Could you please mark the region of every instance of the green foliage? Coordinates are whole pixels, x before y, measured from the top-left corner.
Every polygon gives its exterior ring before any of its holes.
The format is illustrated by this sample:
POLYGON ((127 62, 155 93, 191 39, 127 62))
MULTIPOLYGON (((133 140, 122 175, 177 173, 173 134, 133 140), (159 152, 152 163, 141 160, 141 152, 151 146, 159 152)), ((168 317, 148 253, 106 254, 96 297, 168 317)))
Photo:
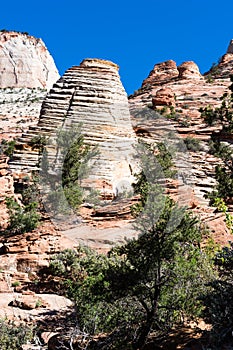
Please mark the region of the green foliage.
POLYGON ((106 255, 98 254, 87 248, 80 248, 76 251, 66 251, 54 257, 50 264, 50 270, 53 275, 59 276, 64 290, 68 290, 68 295, 76 301, 80 326, 93 333, 122 331, 127 328, 127 343, 131 342, 134 349, 141 349, 146 340, 148 335, 152 330, 158 334, 164 332, 185 317, 199 315, 202 309, 198 297, 205 287, 205 281, 211 279, 211 268, 210 263, 199 247, 201 232, 196 219, 173 203, 169 198, 164 198, 156 193, 153 202, 150 188, 149 203, 138 218, 135 226, 139 233, 138 238, 129 241, 123 246, 114 248, 106 255))
MULTIPOLYGON (((51 190, 47 197, 47 202, 50 208, 54 213, 65 212, 69 211, 70 207, 76 210, 85 199, 85 194, 82 186, 82 181, 88 174, 90 167, 90 161, 98 154, 97 147, 92 147, 84 143, 84 137, 81 131, 81 124, 77 127, 72 126, 68 129, 64 130, 59 130, 57 134, 57 158, 62 157, 63 163, 61 181, 56 182, 54 178, 50 180, 49 171, 49 167, 46 150, 44 152, 41 163, 42 172, 41 173, 44 180, 50 182, 51 190)), ((87 198, 91 201, 91 198, 95 199, 92 192, 92 195, 87 198)), ((87 188, 87 192, 89 192, 87 188)))
POLYGON ((211 290, 203 297, 206 307, 205 313, 206 321, 212 323, 211 337, 211 341, 214 346, 214 349, 219 349, 224 341, 228 340, 232 336, 233 322, 233 292, 232 294, 233 286, 233 243, 231 242, 229 246, 222 249, 222 251, 217 253, 215 257, 215 264, 217 269, 219 273, 219 277, 210 284, 211 290))
POLYGON ((202 149, 200 142, 198 139, 191 137, 187 137, 183 139, 184 144, 186 145, 187 149, 194 152, 197 151, 201 151, 202 149))
POLYGON ((233 130, 233 80, 233 76, 231 76, 231 81, 232 83, 230 87, 231 93, 225 93, 222 97, 222 102, 220 107, 215 108, 215 109, 209 106, 200 109, 200 111, 205 122, 209 125, 218 124, 222 125, 222 132, 232 132, 233 130))
POLYGON ((36 228, 38 226, 40 217, 36 210, 37 206, 36 202, 29 203, 29 204, 24 206, 20 206, 13 198, 6 198, 6 203, 8 211, 9 217, 9 221, 7 229, 6 228, 5 233, 14 234, 29 232, 36 228))
POLYGON ((78 127, 72 127, 67 130, 60 130, 57 134, 57 144, 60 149, 61 153, 65 156, 64 159, 62 175, 63 187, 70 183, 80 182, 88 173, 88 163, 92 158, 98 154, 97 148, 93 148, 89 145, 84 145, 84 137, 81 131, 81 125, 78 127))
POLYGON ((150 188, 150 184, 156 184, 157 187, 156 192, 159 193, 164 193, 162 185, 165 183, 165 178, 174 178, 177 172, 174 168, 173 155, 173 151, 171 147, 167 147, 163 142, 155 144, 149 145, 141 141, 138 146, 137 149, 138 158, 140 159, 141 167, 142 168, 141 172, 135 175, 136 181, 133 185, 134 191, 136 194, 140 194, 141 203, 132 206, 132 213, 136 216, 142 209, 145 206, 150 188))
POLYGON ((22 202, 24 205, 28 205, 32 203, 38 203, 39 206, 40 198, 40 193, 38 185, 38 182, 39 180, 37 176, 34 176, 30 179, 25 179, 22 189, 17 192, 18 194, 19 192, 22 196, 22 202))
POLYGON ((87 248, 80 247, 77 251, 65 251, 51 259, 50 268, 51 274, 60 278, 61 290, 65 291, 76 303, 80 327, 92 334, 107 332, 111 333, 108 338, 109 348, 117 349, 116 340, 110 337, 114 334, 118 334, 117 343, 121 342, 120 348, 126 348, 125 344, 133 349, 142 349, 150 333, 158 336, 163 334, 177 324, 188 318, 199 316, 202 311, 202 304, 198 296, 206 290, 206 285, 213 277, 211 261, 200 247, 202 235, 202 228, 197 219, 176 204, 168 197, 163 194, 162 183, 166 175, 171 175, 172 159, 172 150, 167 149, 164 144, 148 146, 140 144, 139 151, 143 172, 138 175, 138 181, 135 185, 135 190, 141 194, 142 204, 140 212, 135 221, 135 229, 138 233, 138 238, 127 241, 124 245, 112 248, 107 255, 98 254, 87 248))
POLYGON ((225 215, 226 226, 230 229, 231 233, 233 233, 233 218, 232 214, 229 213, 228 208, 228 207, 223 199, 218 197, 219 194, 225 195, 225 196, 229 194, 229 192, 224 192, 227 191, 227 186, 229 185, 228 181, 225 186, 223 181, 217 185, 218 192, 214 191, 211 193, 210 193, 208 197, 210 198, 210 204, 218 209, 218 211, 223 212, 225 215))
POLYGON ((48 141, 46 137, 43 135, 36 135, 38 136, 34 136, 30 141, 29 144, 32 148, 34 151, 34 149, 38 149, 39 150, 39 154, 43 154, 42 153, 48 141))
POLYGON ((4 139, 1 141, 0 148, 0 154, 3 154, 11 158, 13 155, 14 150, 16 141, 14 140, 8 141, 4 139))
POLYGON ((206 76, 206 79, 208 83, 212 83, 214 81, 213 78, 214 77, 219 74, 220 71, 217 63, 213 63, 209 72, 206 76))
POLYGON ((1 328, 0 337, 0 342, 1 350, 19 350, 23 344, 25 344, 28 342, 33 340, 33 330, 23 324, 15 326, 14 322, 7 322, 3 320, 0 320, 0 330, 1 328))
MULTIPOLYGON (((217 184, 213 192, 207 195, 213 204, 216 197, 221 198, 227 203, 231 201, 233 196, 233 166, 232 149, 225 143, 221 141, 222 135, 232 133, 233 131, 233 76, 231 76, 231 81, 232 83, 230 87, 231 93, 225 93, 222 97, 222 103, 220 107, 214 109, 208 106, 201 109, 202 115, 206 123, 210 125, 217 124, 221 127, 220 131, 212 134, 210 144, 210 152, 216 156, 222 158, 222 164, 217 165, 215 171, 215 175, 217 182, 217 184)), ((229 226, 231 219, 227 213, 227 219, 229 226)))
POLYGON ((19 281, 15 281, 12 283, 12 287, 15 287, 20 286, 20 282, 19 281))

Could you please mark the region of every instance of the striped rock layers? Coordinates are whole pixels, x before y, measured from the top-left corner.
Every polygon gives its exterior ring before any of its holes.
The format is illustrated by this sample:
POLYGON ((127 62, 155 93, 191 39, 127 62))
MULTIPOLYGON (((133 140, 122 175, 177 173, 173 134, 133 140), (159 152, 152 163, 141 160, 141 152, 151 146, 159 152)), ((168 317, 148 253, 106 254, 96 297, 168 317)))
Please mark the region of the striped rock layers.
POLYGON ((38 162, 37 160, 38 154, 29 147, 30 139, 35 136, 42 135, 53 139, 52 146, 47 147, 48 153, 49 167, 54 161, 57 153, 56 144, 56 134, 59 129, 64 129, 77 126, 82 122, 82 131, 86 143, 98 148, 99 154, 92 163, 89 179, 92 183, 93 187, 116 195, 125 186, 127 187, 133 181, 134 163, 133 156, 134 150, 133 146, 136 142, 136 138, 131 125, 127 96, 121 83, 118 72, 118 66, 112 62, 96 59, 85 59, 80 65, 68 69, 63 76, 54 85, 44 101, 42 107, 38 126, 30 128, 29 132, 20 139, 21 145, 15 152, 14 159, 11 165, 15 172, 26 172, 35 169, 38 162))

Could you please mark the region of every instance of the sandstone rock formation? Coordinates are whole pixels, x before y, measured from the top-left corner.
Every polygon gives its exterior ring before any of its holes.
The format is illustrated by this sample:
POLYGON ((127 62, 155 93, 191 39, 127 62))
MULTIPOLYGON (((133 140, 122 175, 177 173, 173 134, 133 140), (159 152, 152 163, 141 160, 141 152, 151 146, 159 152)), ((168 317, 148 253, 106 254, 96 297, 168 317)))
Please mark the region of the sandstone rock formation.
POLYGON ((170 80, 174 78, 178 77, 179 73, 176 64, 173 60, 169 60, 164 62, 156 64, 155 65, 153 69, 150 73, 148 77, 144 80, 142 84, 142 88, 152 85, 160 85, 161 83, 165 83, 170 80))
POLYGON ((233 40, 230 41, 227 51, 227 54, 233 54, 233 40))
POLYGON ((0 89, 0 143, 2 139, 8 140, 19 137, 27 130, 29 126, 36 125, 38 122, 41 106, 42 102, 46 95, 47 91, 44 89, 36 88, 38 89, 20 88, 7 88, 5 89, 0 89))
MULTIPOLYGON (((215 233, 220 235, 218 238, 221 243, 227 243, 226 237, 230 237, 224 222, 224 215, 214 213, 214 209, 208 206, 209 200, 204 196, 212 190, 215 184, 214 175, 215 167, 220 161, 208 153, 208 142, 212 133, 217 127, 210 127, 206 125, 201 117, 200 108, 209 105, 215 107, 221 105, 221 96, 227 91, 230 84, 230 80, 229 75, 233 73, 233 50, 231 41, 227 53, 221 58, 220 63, 213 68, 202 77, 196 64, 192 62, 185 62, 177 67, 175 61, 170 61, 156 64, 148 77, 144 80, 140 89, 133 95, 129 97, 129 103, 135 132, 147 142, 160 141, 164 141, 164 131, 175 133, 180 140, 191 137, 199 140, 201 148, 199 151, 188 152, 188 165, 182 162, 178 165, 183 176, 189 180, 189 189, 186 193, 190 198, 190 207, 201 216, 202 220, 208 224, 215 233), (156 116, 156 112, 161 111, 161 106, 165 107, 165 111, 159 120, 156 116), (171 112, 170 106, 173 108, 173 115, 171 112), (172 96, 175 97, 173 102, 172 96)), ((168 188, 169 192, 175 195, 177 187, 172 190, 168 188)), ((182 189, 182 180, 178 187, 178 191, 182 189)))
POLYGON ((175 97, 173 91, 169 88, 163 88, 161 89, 156 91, 155 93, 156 94, 152 96, 152 103, 154 107, 160 106, 175 106, 175 97))
POLYGON ((21 33, 8 31, 0 31, 0 88, 18 87, 37 88, 37 87, 49 89, 59 77, 59 75, 53 59, 42 40, 29 35, 25 33, 21 33))
MULTIPOLYGON (((55 159, 57 150, 56 142, 56 133, 60 128, 64 129, 77 126, 82 122, 82 128, 86 143, 97 146, 100 153, 92 164, 91 173, 89 178, 92 182, 91 186, 100 189, 102 193, 109 192, 113 195, 122 190, 122 187, 127 186, 133 181, 133 146, 136 142, 136 138, 131 125, 127 97, 118 74, 118 66, 112 62, 96 59, 86 59, 79 66, 68 69, 53 87, 43 103, 38 126, 31 128, 28 133, 23 135, 18 146, 18 150, 14 153, 14 159, 11 163, 11 169, 18 173, 27 172, 37 168, 38 162, 38 152, 32 150, 28 145, 28 141, 35 135, 43 135, 47 137, 55 137, 53 141, 56 145, 48 147, 48 157, 51 165, 55 159)), ((59 167, 59 163, 51 170, 55 171, 59 167)))
POLYGON ((179 74, 179 78, 182 79, 203 79, 201 75, 198 67, 194 62, 190 61, 189 61, 181 64, 178 68, 179 74))

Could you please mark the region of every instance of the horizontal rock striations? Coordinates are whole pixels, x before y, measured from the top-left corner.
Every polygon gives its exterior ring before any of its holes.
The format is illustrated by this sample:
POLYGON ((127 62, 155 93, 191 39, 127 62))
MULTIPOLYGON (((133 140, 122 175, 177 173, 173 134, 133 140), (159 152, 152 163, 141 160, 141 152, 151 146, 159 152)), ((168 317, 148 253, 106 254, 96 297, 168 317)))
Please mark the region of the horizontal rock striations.
POLYGON ((14 87, 41 88, 45 88, 49 89, 53 84, 60 77, 56 67, 53 59, 42 40, 28 35, 29 34, 10 31, 0 31, 0 88, 14 87))
MULTIPOLYGON (((164 132, 167 128, 167 134, 174 133, 181 141, 189 137, 193 138, 199 141, 199 149, 191 151, 186 150, 188 157, 188 166, 181 162, 178 165, 178 169, 185 175, 184 180, 188 179, 191 187, 188 195, 193 202, 189 204, 197 209, 200 208, 200 213, 204 222, 212 223, 212 228, 216 233, 220 226, 222 232, 227 230, 222 218, 218 218, 222 223, 218 226, 215 221, 216 215, 213 208, 208 206, 210 200, 205 196, 214 189, 213 188, 216 182, 214 178, 215 170, 215 166, 219 163, 219 159, 208 153, 209 149, 208 143, 213 131, 218 130, 217 126, 207 126, 202 118, 199 109, 209 105, 215 108, 221 105, 221 98, 223 94, 229 91, 228 88, 230 84, 230 74, 233 74, 233 45, 231 41, 226 54, 223 56, 218 64, 213 66, 205 75, 201 75, 196 64, 192 62, 185 62, 178 67, 174 61, 168 61, 156 64, 150 74, 143 82, 141 88, 129 97, 129 102, 134 128, 137 134, 147 142, 159 142, 164 140, 164 132), (160 119, 156 118, 158 111, 162 117, 160 119), (141 113, 137 112, 141 109, 141 113)), ((183 184, 180 183, 179 188, 181 192, 183 184)), ((177 191, 174 186, 173 194, 177 191)), ((232 140, 222 140, 232 142, 232 140)))
MULTIPOLYGON (((32 127, 19 141, 11 166, 14 172, 27 172, 37 168, 38 160, 38 152, 32 150, 28 144, 31 138, 35 136, 42 135, 48 138, 56 138, 56 132, 60 129, 64 129, 77 126, 82 122, 82 130, 86 143, 98 147, 99 153, 92 165, 89 181, 93 181, 93 186, 100 189, 103 192, 107 190, 115 194, 125 186, 132 182, 133 178, 132 174, 133 162, 133 144, 137 141, 131 125, 127 96, 121 83, 118 72, 118 66, 112 62, 96 59, 86 59, 78 66, 73 67, 67 70, 63 76, 54 85, 44 101, 42 107, 38 125, 34 128, 32 127)), ((49 163, 54 164, 57 150, 55 140, 52 146, 48 147, 48 153, 49 163)), ((54 170, 60 165, 56 164, 54 170)))

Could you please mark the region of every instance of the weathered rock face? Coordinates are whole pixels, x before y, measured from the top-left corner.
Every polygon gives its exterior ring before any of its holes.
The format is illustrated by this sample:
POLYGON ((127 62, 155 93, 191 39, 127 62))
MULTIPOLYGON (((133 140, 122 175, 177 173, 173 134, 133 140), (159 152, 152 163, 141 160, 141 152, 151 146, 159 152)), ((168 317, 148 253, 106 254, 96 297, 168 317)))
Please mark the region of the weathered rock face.
POLYGON ((168 61, 156 64, 153 69, 150 73, 148 77, 144 80, 142 84, 142 88, 147 86, 161 84, 161 83, 165 83, 170 80, 175 78, 178 77, 179 73, 175 61, 171 60, 168 60, 168 61))
POLYGON ((179 67, 178 65, 179 77, 181 79, 203 79, 200 73, 198 66, 192 61, 182 63, 179 67))
MULTIPOLYGON (((161 105, 162 106, 175 106, 175 97, 173 91, 169 88, 163 88, 161 89, 156 91, 155 93, 156 94, 152 96, 152 105, 156 107, 161 105)), ((153 92, 152 93, 153 95, 153 92)))
MULTIPOLYGON (((87 144, 93 145, 97 145, 100 154, 95 159, 92 165, 91 172, 89 179, 93 182, 92 186, 99 189, 103 192, 108 191, 115 194, 120 190, 122 186, 129 184, 133 181, 132 171, 133 165, 133 146, 136 140, 131 124, 127 97, 118 74, 118 66, 112 62, 96 59, 86 59, 77 67, 73 67, 67 70, 63 77, 55 84, 47 96, 42 106, 39 122, 37 128, 32 128, 21 140, 22 144, 20 148, 25 148, 24 152, 18 149, 14 156, 15 160, 11 163, 11 167, 19 172, 31 170, 37 166, 37 162, 38 154, 26 146, 26 144, 30 138, 36 135, 41 134, 48 137, 54 136, 57 130, 69 128, 70 124, 74 127, 82 123, 82 130, 87 144)), ((56 146, 48 149, 48 157, 51 163, 54 161, 57 151, 56 146)))
POLYGON ((42 40, 23 33, 2 31, 0 33, 0 88, 14 87, 43 88, 50 88, 59 77, 59 75, 53 59, 42 40))
POLYGON ((230 41, 227 51, 227 54, 233 54, 233 40, 230 41))
MULTIPOLYGON (((214 209, 208 206, 209 201, 205 194, 212 191, 215 184, 214 174, 216 165, 219 164, 219 160, 208 153, 208 142, 213 131, 217 129, 217 126, 211 127, 207 126, 202 118, 199 109, 208 105, 216 107, 221 105, 221 96, 227 91, 230 84, 230 80, 229 75, 233 73, 233 45, 231 41, 226 55, 224 55, 218 65, 202 76, 196 64, 192 62, 186 62, 177 67, 174 61, 169 61, 162 63, 156 64, 148 77, 143 81, 142 86, 136 93, 129 98, 129 102, 134 128, 136 132, 147 142, 159 142, 164 141, 163 132, 169 128, 182 140, 189 136, 200 141, 201 150, 192 151, 188 152, 188 166, 180 162, 178 166, 189 181, 190 188, 185 192, 190 198, 190 207, 201 216, 202 220, 207 223, 215 233, 224 235, 217 240, 227 242, 226 237, 228 231, 224 223, 224 216, 217 217, 214 209), (161 110, 161 106, 165 106, 166 111, 160 120, 156 119, 153 114, 153 110, 157 111, 161 110), (137 113, 138 108, 145 112, 137 113), (146 119, 144 115, 150 116, 146 119)), ((176 196, 177 187, 173 189, 169 188, 167 191, 176 196)), ((184 184, 180 183, 179 190, 181 191, 184 184)), ((226 141, 232 142, 229 138, 226 141)))

